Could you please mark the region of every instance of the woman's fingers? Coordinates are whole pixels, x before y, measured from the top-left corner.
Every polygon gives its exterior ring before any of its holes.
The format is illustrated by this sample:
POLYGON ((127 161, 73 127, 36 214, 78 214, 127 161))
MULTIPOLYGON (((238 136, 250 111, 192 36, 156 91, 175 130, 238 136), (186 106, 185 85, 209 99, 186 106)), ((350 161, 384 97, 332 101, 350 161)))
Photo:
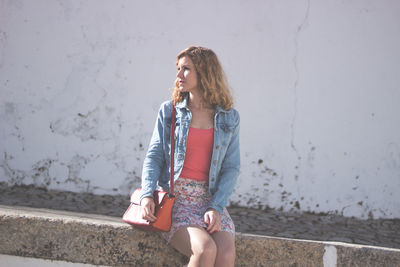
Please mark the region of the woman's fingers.
POLYGON ((212 224, 211 228, 207 231, 211 234, 217 231, 220 231, 221 229, 221 224, 219 220, 215 220, 214 224, 212 224))
POLYGON ((210 217, 208 212, 207 211, 204 215, 204 221, 207 226, 208 228, 210 224, 210 217))
POLYGON ((207 227, 207 232, 212 233, 214 229, 215 225, 215 223, 216 223, 214 218, 212 216, 210 219, 210 222, 207 227))
POLYGON ((151 222, 153 222, 157 219, 155 215, 154 214, 154 209, 150 209, 152 208, 148 209, 145 209, 145 212, 143 217, 146 221, 147 220, 151 222))
POLYGON ((157 219, 155 215, 155 204, 153 199, 151 198, 144 198, 141 203, 142 211, 142 218, 151 222, 153 222, 157 219))
POLYGON ((221 229, 220 215, 219 214, 216 210, 210 210, 206 212, 204 218, 205 218, 205 222, 207 226, 207 232, 211 234, 212 233, 216 231, 220 231, 221 229))

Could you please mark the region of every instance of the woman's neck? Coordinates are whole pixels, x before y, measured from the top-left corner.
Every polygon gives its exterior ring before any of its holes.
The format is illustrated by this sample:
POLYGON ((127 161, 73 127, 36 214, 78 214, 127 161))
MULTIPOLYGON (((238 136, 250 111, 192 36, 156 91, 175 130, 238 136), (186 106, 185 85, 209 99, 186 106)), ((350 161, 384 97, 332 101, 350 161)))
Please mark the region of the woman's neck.
POLYGON ((212 105, 208 104, 204 99, 199 93, 198 91, 194 92, 190 92, 189 95, 189 107, 197 109, 211 109, 213 108, 212 105))

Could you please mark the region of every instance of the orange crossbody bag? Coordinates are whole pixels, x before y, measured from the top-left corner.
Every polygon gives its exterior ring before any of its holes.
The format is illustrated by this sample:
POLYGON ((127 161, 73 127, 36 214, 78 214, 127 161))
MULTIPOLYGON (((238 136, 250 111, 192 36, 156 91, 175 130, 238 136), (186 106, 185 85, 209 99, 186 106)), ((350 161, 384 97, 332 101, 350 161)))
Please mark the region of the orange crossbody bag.
POLYGON ((159 190, 155 190, 153 197, 155 205, 155 211, 156 221, 150 222, 142 218, 141 208, 140 204, 141 188, 136 189, 132 194, 130 200, 130 205, 124 214, 122 218, 123 221, 143 230, 157 232, 166 232, 170 230, 172 221, 172 211, 175 199, 174 192, 174 160, 175 140, 174 136, 175 130, 175 105, 172 106, 171 129, 171 136, 170 171, 170 188, 169 192, 159 190))

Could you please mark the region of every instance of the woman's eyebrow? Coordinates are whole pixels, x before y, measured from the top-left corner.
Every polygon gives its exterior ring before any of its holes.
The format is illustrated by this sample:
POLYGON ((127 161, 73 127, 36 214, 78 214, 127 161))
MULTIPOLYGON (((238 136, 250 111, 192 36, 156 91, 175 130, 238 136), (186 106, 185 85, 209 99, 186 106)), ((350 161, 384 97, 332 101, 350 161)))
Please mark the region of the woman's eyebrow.
POLYGON ((187 64, 183 64, 181 65, 177 64, 178 67, 191 67, 191 65, 187 64))

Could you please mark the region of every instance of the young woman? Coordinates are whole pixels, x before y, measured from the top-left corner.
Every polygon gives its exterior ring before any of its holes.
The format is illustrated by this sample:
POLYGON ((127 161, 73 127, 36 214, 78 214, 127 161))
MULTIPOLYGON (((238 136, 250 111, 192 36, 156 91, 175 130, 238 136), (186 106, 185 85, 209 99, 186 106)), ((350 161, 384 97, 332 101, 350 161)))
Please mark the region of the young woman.
POLYGON ((212 50, 202 47, 191 46, 180 53, 177 57, 177 74, 172 99, 162 104, 159 111, 155 127, 143 167, 141 203, 143 218, 149 221, 154 221, 154 203, 152 196, 157 184, 167 190, 169 184, 170 148, 170 133, 171 113, 174 102, 176 111, 175 147, 174 160, 175 164, 174 173, 176 199, 172 214, 172 226, 170 231, 162 235, 173 247, 190 258, 189 266, 234 266, 235 256, 235 226, 225 207, 232 192, 239 173, 240 164, 239 141, 239 124, 240 120, 238 112, 232 108, 232 98, 221 66, 216 55, 212 50))

